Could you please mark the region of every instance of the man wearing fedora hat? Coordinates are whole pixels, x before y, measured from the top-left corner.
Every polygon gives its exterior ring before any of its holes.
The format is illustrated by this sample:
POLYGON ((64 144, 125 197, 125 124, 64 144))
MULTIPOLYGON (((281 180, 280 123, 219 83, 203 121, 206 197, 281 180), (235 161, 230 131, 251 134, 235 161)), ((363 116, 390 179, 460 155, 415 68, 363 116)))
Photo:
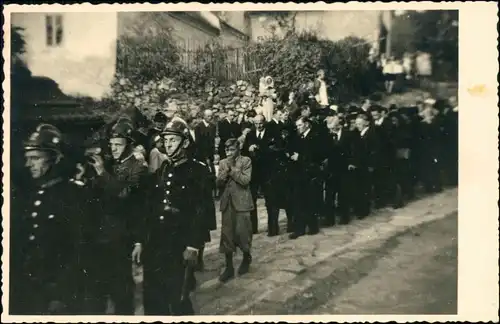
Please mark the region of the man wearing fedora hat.
POLYGON ((12 192, 11 201, 10 254, 10 294, 9 313, 19 315, 79 314, 79 281, 82 273, 79 258, 80 226, 84 208, 80 187, 70 180, 70 172, 75 170, 67 166, 65 157, 68 147, 60 131, 52 125, 42 123, 24 144, 25 165, 31 176, 31 184, 23 194, 12 192))
POLYGON ((143 201, 143 216, 135 232, 135 245, 132 252, 133 262, 144 264, 144 311, 146 315, 190 315, 194 313, 189 296, 194 281, 193 268, 197 266, 199 250, 204 244, 206 233, 206 225, 203 218, 206 214, 207 200, 212 201, 211 188, 204 179, 207 175, 206 166, 191 157, 188 150, 190 144, 189 135, 189 128, 186 122, 180 118, 174 118, 166 127, 162 133, 167 159, 145 184, 145 192, 148 198, 143 201))
POLYGON ((108 142, 112 160, 108 166, 101 155, 96 154, 91 157, 89 164, 95 171, 95 176, 88 182, 94 198, 94 210, 93 217, 88 217, 86 227, 87 241, 86 256, 89 261, 88 274, 90 295, 94 297, 93 306, 87 311, 99 314, 105 313, 108 295, 115 304, 115 314, 124 315, 130 315, 134 314, 133 300, 134 284, 132 276, 130 257, 130 250, 132 243, 131 231, 141 213, 139 209, 142 198, 139 194, 138 188, 142 177, 148 172, 147 167, 134 154, 133 126, 130 120, 126 118, 119 118, 110 130, 108 142))

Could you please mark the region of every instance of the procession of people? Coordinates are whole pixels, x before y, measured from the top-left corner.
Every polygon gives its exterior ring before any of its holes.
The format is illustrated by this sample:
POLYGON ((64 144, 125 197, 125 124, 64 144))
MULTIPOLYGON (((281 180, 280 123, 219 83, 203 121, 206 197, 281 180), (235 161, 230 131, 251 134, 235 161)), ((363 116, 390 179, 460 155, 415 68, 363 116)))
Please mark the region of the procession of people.
POLYGON ((221 230, 219 252, 225 257, 225 268, 218 279, 224 283, 234 278, 233 254, 239 249, 244 253, 237 272, 240 277, 251 271, 253 235, 259 233, 258 199, 263 198, 267 214, 267 236, 274 237, 283 232, 279 225, 280 209, 286 213, 286 232, 290 239, 319 234, 321 227, 345 225, 357 218, 369 217, 373 210, 389 207, 400 208, 415 197, 416 186, 421 184, 427 193, 439 192, 446 185, 457 185, 458 165, 458 107, 455 99, 428 99, 411 107, 384 107, 366 100, 363 105, 329 105, 323 80, 324 72, 320 70, 317 81, 317 95, 295 97, 294 91, 285 97, 290 99, 266 116, 253 109, 238 117, 236 111, 229 111, 216 123, 211 108, 206 106, 199 118, 169 118, 161 112, 156 115, 145 145, 138 143, 133 122, 126 117, 119 118, 109 129, 105 142, 86 143, 85 155, 75 163, 74 148, 80 143, 69 143, 57 128, 48 124, 41 124, 24 143, 25 165, 31 176, 29 191, 12 188, 10 312, 17 314, 105 314, 109 297, 114 302, 116 315, 134 315, 134 281, 131 268, 133 264, 144 267, 143 300, 145 315, 194 315, 189 294, 196 289, 196 271, 203 271, 203 252, 213 230, 221 230), (222 213, 220 229, 217 229, 216 210, 222 213))

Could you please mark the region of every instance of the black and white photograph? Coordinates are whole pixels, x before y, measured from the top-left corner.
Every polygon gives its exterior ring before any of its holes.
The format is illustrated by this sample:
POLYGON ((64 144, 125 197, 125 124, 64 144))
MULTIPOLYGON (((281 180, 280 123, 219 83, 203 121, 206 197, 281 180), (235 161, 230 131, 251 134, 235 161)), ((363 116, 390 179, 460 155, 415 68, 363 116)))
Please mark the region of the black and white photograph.
MULTIPOLYGON (((490 255, 492 269, 461 257, 463 251, 487 255, 475 242, 483 239, 498 253, 497 208, 495 200, 481 209, 462 209, 462 202, 498 197, 495 186, 478 186, 479 179, 498 180, 498 173, 480 177, 468 172, 492 172, 485 156, 497 163, 498 151, 487 151, 480 133, 498 119, 496 77, 472 84, 461 76, 475 68, 463 68, 461 31, 481 22, 480 12, 489 12, 495 29, 495 6, 464 4, 450 2, 404 7, 404 3, 319 5, 314 3, 301 5, 203 4, 179 6, 167 5, 87 5, 16 5, 5 12, 4 41, 9 50, 3 52, 9 92, 4 92, 3 165, 2 318, 63 316, 68 322, 90 316, 106 321, 120 315, 147 321, 150 316, 191 316, 200 321, 205 316, 333 315, 386 315, 385 320, 395 320, 397 315, 463 315, 461 298, 476 298, 480 289, 494 289, 479 299, 486 304, 482 320, 499 320, 490 307, 498 309, 498 255, 490 255), (476 291, 465 294, 460 288, 465 275, 476 291), (480 281, 486 270, 494 271, 493 282, 480 281), (468 227, 469 222, 481 223, 483 229, 468 227)), ((480 61, 485 54, 476 47, 474 65, 492 64, 489 70, 498 72, 498 62, 480 61)))

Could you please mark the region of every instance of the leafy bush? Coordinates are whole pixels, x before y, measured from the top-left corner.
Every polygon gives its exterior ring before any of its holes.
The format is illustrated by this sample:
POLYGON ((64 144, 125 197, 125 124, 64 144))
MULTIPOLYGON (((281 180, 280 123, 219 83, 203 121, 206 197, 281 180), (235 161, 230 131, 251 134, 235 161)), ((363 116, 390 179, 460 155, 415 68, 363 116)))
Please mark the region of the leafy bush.
POLYGON ((293 34, 284 39, 270 38, 256 44, 249 46, 248 50, 261 64, 261 74, 274 77, 278 92, 283 92, 300 89, 303 85, 315 79, 316 73, 320 68, 325 70, 327 80, 338 80, 331 94, 341 100, 347 100, 361 94, 363 76, 368 70, 368 60, 369 46, 363 39, 351 37, 335 42, 327 40, 322 40, 313 32, 306 32, 299 34, 293 34))
POLYGON ((368 61, 369 45, 362 39, 351 37, 336 42, 320 39, 315 32, 290 33, 284 38, 271 37, 258 43, 253 43, 245 48, 246 56, 257 62, 258 74, 244 78, 252 84, 240 79, 236 85, 233 80, 227 80, 224 70, 230 59, 226 49, 218 43, 212 43, 191 53, 185 53, 175 45, 168 32, 123 36, 119 41, 118 60, 119 69, 112 87, 111 99, 116 101, 124 110, 137 107, 150 119, 158 110, 170 114, 177 113, 194 115, 204 104, 221 113, 228 109, 236 109, 240 112, 253 108, 258 102, 256 90, 257 80, 262 76, 271 75, 274 79, 277 92, 283 95, 290 91, 299 91, 316 78, 316 72, 320 69, 325 69, 327 81, 336 80, 335 86, 330 86, 331 95, 340 100, 347 101, 362 95, 363 76, 368 70, 368 61))

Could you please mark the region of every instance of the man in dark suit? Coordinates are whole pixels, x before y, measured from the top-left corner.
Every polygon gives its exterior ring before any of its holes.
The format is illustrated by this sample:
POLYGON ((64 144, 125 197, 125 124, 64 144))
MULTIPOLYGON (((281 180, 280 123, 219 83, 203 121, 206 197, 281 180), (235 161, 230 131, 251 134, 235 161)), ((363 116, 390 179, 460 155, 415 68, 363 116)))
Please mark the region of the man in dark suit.
POLYGON ((271 132, 274 136, 278 136, 283 125, 280 121, 281 117, 280 119, 281 111, 277 109, 273 111, 273 115, 272 118, 266 125, 266 129, 271 132))
POLYGON ((392 171, 394 169, 395 157, 395 152, 392 139, 393 137, 393 132, 391 122, 385 117, 386 113, 386 109, 378 105, 373 105, 371 108, 371 115, 373 119, 375 128, 378 134, 380 141, 380 151, 379 160, 380 164, 376 168, 373 179, 374 183, 375 205, 378 208, 383 208, 393 200, 395 195, 395 188, 392 171))
POLYGON ((226 158, 225 147, 224 149, 224 144, 228 139, 233 138, 238 138, 241 134, 242 130, 240 126, 235 120, 235 114, 233 110, 229 110, 225 118, 218 123, 218 135, 220 139, 218 149, 218 153, 221 160, 226 158))
POLYGON ((358 134, 349 131, 343 127, 343 120, 337 116, 328 117, 327 124, 329 132, 329 136, 326 143, 327 147, 327 157, 328 161, 327 168, 325 204, 326 225, 330 226, 336 224, 336 215, 339 214, 341 224, 347 224, 349 221, 349 214, 352 203, 351 195, 353 184, 348 167, 351 160, 353 139, 358 134), (337 205, 334 203, 337 199, 337 205))
POLYGON ((290 239, 296 239, 306 233, 306 226, 309 230, 308 235, 314 235, 319 232, 318 215, 318 200, 322 193, 322 187, 321 170, 320 165, 322 160, 322 156, 319 138, 317 134, 312 131, 311 126, 311 121, 306 117, 301 117, 296 121, 296 125, 299 137, 296 142, 294 152, 291 156, 291 160, 296 162, 297 166, 296 171, 297 186, 300 193, 301 200, 296 202, 296 206, 297 212, 296 216, 294 233, 290 234, 290 239))
POLYGON ((213 123, 213 112, 208 109, 203 112, 203 118, 201 122, 197 125, 195 130, 197 135, 199 135, 197 145, 198 154, 200 158, 200 162, 206 163, 210 168, 212 170, 214 170, 214 159, 215 147, 216 127, 213 123))
MULTIPOLYGON (((200 134, 200 129, 196 127, 196 120, 189 116, 184 119, 188 126, 189 133, 187 137, 190 143, 186 150, 188 157, 198 161, 206 167, 206 171, 204 174, 204 178, 207 182, 207 187, 213 186, 215 182, 215 169, 211 168, 211 166, 206 164, 204 154, 200 145, 200 138, 203 138, 200 134)), ((208 243, 211 239, 210 235, 210 231, 216 229, 216 222, 215 207, 213 199, 206 200, 205 214, 203 219, 206 226, 206 231, 204 237, 204 243, 208 243)), ((204 271, 204 262, 203 258, 205 245, 204 245, 199 249, 198 260, 196 270, 200 271, 204 271)))
POLYGON ((379 164, 380 147, 378 135, 374 127, 370 125, 369 116, 365 113, 359 113, 355 122, 360 135, 358 142, 353 145, 353 152, 351 162, 347 168, 352 171, 356 179, 357 199, 355 206, 355 211, 358 217, 363 218, 369 215, 370 211, 371 195, 372 186, 373 182, 372 178, 376 168, 379 164))
MULTIPOLYGON (((258 197, 259 188, 261 189, 266 200, 266 206, 268 214, 268 234, 272 235, 274 231, 275 217, 277 220, 276 209, 273 205, 272 199, 268 199, 270 194, 268 186, 272 161, 270 147, 274 140, 273 134, 265 126, 265 117, 259 114, 254 119, 255 130, 249 133, 246 137, 243 146, 243 155, 250 157, 252 161, 252 174, 251 187, 252 195, 255 205, 258 197)), ((257 209, 254 209, 251 215, 253 232, 258 233, 258 221, 257 209)))
POLYGON ((204 144, 202 140, 200 144, 200 139, 203 139, 200 133, 200 129, 194 118, 189 116, 183 119, 188 125, 188 129, 189 133, 187 137, 188 137, 190 144, 187 149, 187 153, 189 157, 194 159, 205 164, 207 163, 205 155, 203 151, 203 147, 200 145, 204 144))

